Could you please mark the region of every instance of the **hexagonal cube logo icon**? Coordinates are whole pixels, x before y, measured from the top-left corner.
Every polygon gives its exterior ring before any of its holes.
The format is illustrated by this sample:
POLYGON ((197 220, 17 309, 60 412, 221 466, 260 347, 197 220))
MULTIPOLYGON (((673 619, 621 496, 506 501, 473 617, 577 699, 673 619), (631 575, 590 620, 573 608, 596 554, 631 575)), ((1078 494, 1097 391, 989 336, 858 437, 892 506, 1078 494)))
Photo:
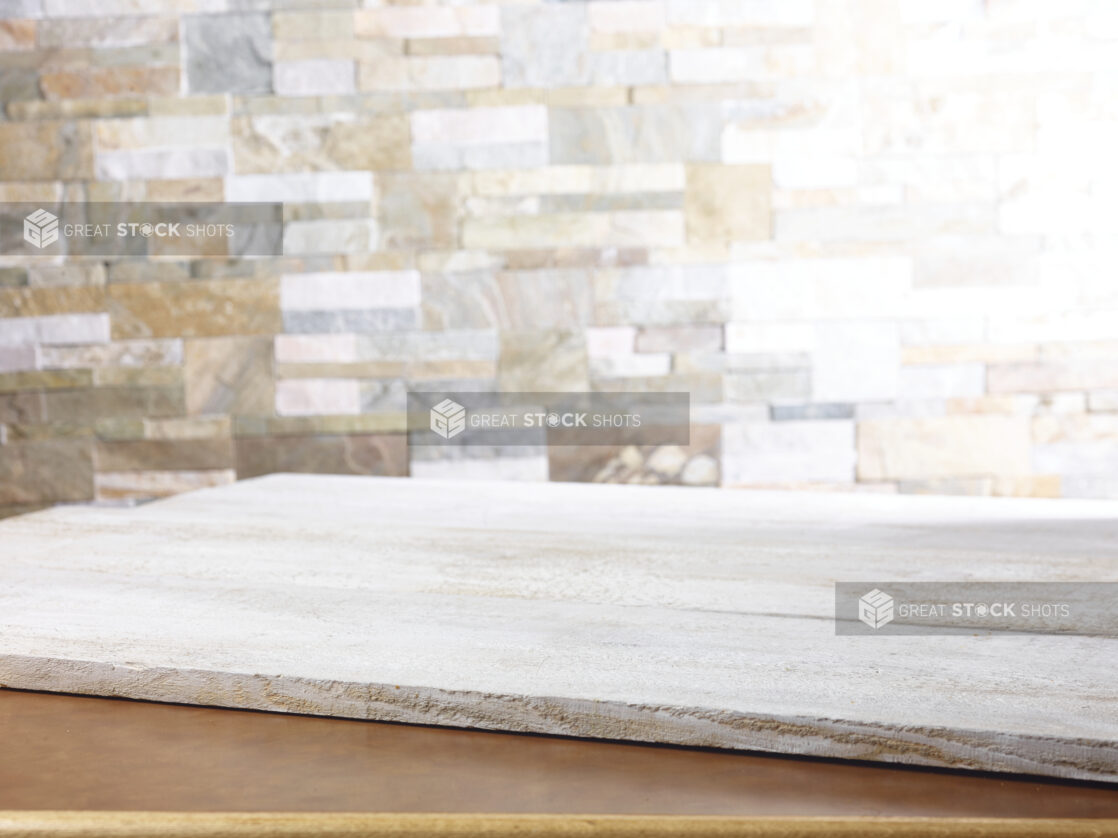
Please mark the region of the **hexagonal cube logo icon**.
POLYGON ((451 399, 447 398, 430 409, 430 426, 433 431, 445 439, 450 439, 456 436, 464 430, 466 413, 465 408, 451 399))
POLYGON ((892 597, 876 588, 859 598, 859 620, 874 629, 878 629, 892 621, 894 617, 894 601, 892 597))
POLYGON ((58 240, 58 218, 50 212, 40 208, 26 217, 24 221, 23 236, 25 241, 39 248, 44 248, 58 240))

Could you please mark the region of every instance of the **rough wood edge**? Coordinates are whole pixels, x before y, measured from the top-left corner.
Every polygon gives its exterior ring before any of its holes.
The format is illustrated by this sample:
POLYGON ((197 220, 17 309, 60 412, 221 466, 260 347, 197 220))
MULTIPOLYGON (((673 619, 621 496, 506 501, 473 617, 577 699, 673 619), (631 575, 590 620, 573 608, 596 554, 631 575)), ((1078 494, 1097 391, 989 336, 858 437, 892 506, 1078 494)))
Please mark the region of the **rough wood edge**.
POLYGON ((503 838, 507 836, 531 836, 535 838, 564 838, 593 835, 626 838, 745 836, 752 838, 855 838, 899 835, 908 838, 948 838, 952 836, 981 836, 985 838, 1011 838, 1040 836, 1110 838, 1118 835, 1118 819, 1060 819, 820 817, 816 818, 576 815, 395 814, 325 813, 203 813, 156 812, 0 811, 0 838, 142 838, 287 838, 387 836, 406 838, 432 835, 459 838, 503 838))

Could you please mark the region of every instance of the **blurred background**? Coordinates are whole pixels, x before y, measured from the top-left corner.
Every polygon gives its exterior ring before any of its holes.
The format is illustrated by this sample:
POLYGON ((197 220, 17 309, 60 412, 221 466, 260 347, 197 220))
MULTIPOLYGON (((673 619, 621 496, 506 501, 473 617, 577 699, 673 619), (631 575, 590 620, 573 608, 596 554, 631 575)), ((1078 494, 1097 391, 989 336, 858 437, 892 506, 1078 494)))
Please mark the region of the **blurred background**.
POLYGON ((658 0, 417 4, 322 0, 0 0, 0 201, 285 201, 284 257, 232 259, 0 258, 0 516, 60 502, 139 500, 277 471, 1043 496, 1118 496, 1118 5, 1111 0, 658 0), (408 449, 404 411, 407 390, 689 391, 692 403, 691 445, 647 448, 408 449))

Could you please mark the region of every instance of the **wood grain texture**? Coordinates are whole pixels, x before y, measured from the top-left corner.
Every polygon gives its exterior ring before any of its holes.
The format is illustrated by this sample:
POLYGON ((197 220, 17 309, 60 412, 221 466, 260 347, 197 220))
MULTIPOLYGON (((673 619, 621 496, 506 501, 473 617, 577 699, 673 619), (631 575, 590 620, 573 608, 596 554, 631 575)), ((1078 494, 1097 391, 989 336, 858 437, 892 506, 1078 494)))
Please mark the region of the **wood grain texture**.
POLYGON ((0 838, 266 838, 337 838, 440 836, 459 838, 503 838, 507 836, 531 836, 535 838, 573 838, 580 835, 608 838, 722 838, 735 835, 745 838, 949 838, 962 835, 971 838, 1080 838, 1107 838, 1118 835, 1118 820, 1066 819, 894 818, 749 818, 537 815, 285 814, 72 812, 0 812, 0 838))
POLYGON ((137 509, 61 508, 0 522, 0 684, 12 687, 359 718, 752 750, 1116 781, 1118 771, 1118 639, 1092 636, 837 637, 832 623, 833 581, 867 579, 1114 580, 1118 574, 1118 506, 1113 503, 802 494, 584 485, 484 483, 279 475, 168 499, 137 509))

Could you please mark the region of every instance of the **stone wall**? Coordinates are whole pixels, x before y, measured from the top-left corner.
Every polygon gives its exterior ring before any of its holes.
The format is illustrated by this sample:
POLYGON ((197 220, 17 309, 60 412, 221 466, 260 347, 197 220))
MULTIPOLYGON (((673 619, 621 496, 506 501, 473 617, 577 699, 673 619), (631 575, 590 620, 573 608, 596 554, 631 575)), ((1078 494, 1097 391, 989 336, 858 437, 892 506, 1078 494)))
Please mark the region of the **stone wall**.
POLYGON ((856 488, 879 491, 1118 496, 1118 166, 1118 7, 1110 0, 649 0, 401 5, 341 0, 0 0, 0 200, 286 201, 285 256, 242 260, 0 259, 0 506, 9 513, 61 501, 141 499, 278 470, 856 488), (695 422, 689 448, 476 451, 471 459, 433 459, 405 445, 402 409, 408 388, 690 391, 695 422))

